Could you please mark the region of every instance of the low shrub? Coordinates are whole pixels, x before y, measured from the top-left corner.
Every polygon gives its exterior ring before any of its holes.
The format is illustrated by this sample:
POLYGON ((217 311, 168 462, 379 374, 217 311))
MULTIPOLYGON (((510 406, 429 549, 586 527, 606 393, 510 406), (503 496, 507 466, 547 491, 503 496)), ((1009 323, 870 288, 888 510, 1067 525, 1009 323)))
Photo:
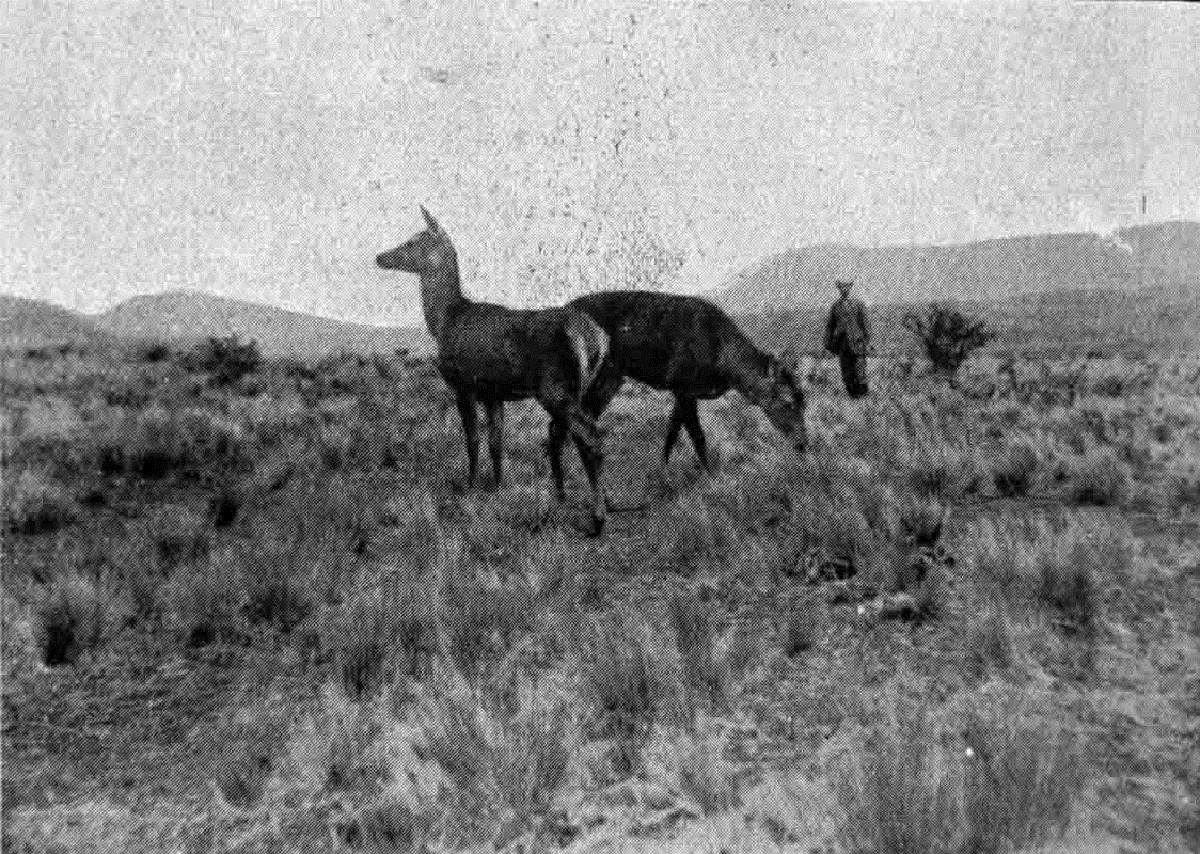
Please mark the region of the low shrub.
POLYGON ((253 341, 242 343, 236 334, 225 337, 210 337, 191 351, 184 360, 187 367, 210 372, 214 384, 223 386, 232 384, 257 368, 263 362, 257 343, 253 341))

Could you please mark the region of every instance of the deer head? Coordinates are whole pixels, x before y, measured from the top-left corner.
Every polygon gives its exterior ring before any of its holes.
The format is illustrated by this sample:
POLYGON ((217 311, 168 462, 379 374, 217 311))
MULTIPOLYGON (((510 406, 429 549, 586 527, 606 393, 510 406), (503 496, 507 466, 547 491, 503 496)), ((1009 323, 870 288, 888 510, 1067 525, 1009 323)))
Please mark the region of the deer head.
POLYGON ((387 269, 396 269, 420 275, 431 273, 442 269, 455 262, 453 249, 447 236, 435 219, 424 207, 419 206, 426 224, 426 229, 418 233, 396 248, 378 255, 376 259, 378 266, 387 269))
POLYGON ((805 416, 805 397, 792 372, 775 357, 769 357, 767 374, 758 391, 758 404, 775 427, 790 440, 797 449, 802 452, 807 448, 807 436, 805 416))

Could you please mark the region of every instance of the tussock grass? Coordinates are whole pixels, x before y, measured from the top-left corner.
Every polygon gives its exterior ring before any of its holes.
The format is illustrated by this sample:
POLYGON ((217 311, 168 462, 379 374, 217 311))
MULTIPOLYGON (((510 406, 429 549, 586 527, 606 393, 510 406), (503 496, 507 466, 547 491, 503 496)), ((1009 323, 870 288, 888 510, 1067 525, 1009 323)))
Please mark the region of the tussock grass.
POLYGON ((672 649, 673 638, 656 631, 644 616, 627 606, 619 606, 609 612, 589 614, 583 618, 578 645, 585 698, 592 706, 601 734, 636 739, 645 735, 656 721, 685 722, 687 709, 682 700, 685 693, 677 648, 672 649))
POLYGON ((323 652, 332 658, 334 667, 347 694, 356 698, 371 694, 396 677, 418 677, 428 674, 439 647, 436 604, 429 588, 429 580, 405 563, 385 569, 380 578, 373 581, 364 580, 348 594, 344 604, 326 611, 319 642, 323 652))
POLYGON ((1072 460, 1069 466, 1067 489, 1070 498, 1078 504, 1101 506, 1121 506, 1129 500, 1132 489, 1132 476, 1128 464, 1118 458, 1115 451, 1110 448, 1097 448, 1072 460))
POLYGON ((288 634, 304 622, 315 609, 316 603, 311 578, 312 569, 305 566, 296 552, 269 548, 259 548, 246 556, 245 573, 245 601, 243 612, 250 622, 270 625, 283 634, 288 634))
POLYGON ((92 454, 100 471, 110 474, 125 472, 151 479, 160 479, 172 475, 192 479, 203 477, 214 471, 234 469, 245 465, 250 455, 250 449, 240 428, 234 423, 208 409, 193 407, 177 410, 157 406, 101 425, 93 440, 92 454))
POLYGON ((502 846, 528 828, 535 818, 546 813, 555 792, 566 778, 571 753, 577 739, 575 722, 569 709, 560 698, 542 695, 527 682, 518 689, 515 709, 489 701, 458 673, 439 662, 435 679, 421 689, 410 715, 424 753, 438 765, 451 784, 447 789, 446 841, 454 845, 477 844, 486 840, 502 846))
POLYGON ((109 590, 73 571, 68 571, 56 578, 40 593, 33 606, 37 646, 40 650, 43 663, 49 666, 72 664, 85 652, 94 650, 110 639, 121 626, 124 618, 124 603, 109 590))
POLYGON ((968 547, 969 574, 983 602, 994 596, 1031 616, 1044 615, 1067 636, 1093 643, 1101 621, 1104 590, 1110 587, 1128 587, 1134 584, 1133 539, 1128 524, 1073 515, 1054 522, 1043 516, 1022 520, 1009 517, 982 520, 973 530, 968 547))
POLYGON ((67 489, 45 473, 29 470, 19 473, 10 489, 5 489, 5 523, 9 530, 23 534, 40 534, 56 531, 79 519, 80 508, 74 497, 67 489))
POLYGON ((840 838, 846 850, 861 852, 963 852, 997 852, 1032 849, 1061 837, 1067 831, 1083 781, 1078 740, 1068 731, 1048 723, 1048 715, 1025 696, 1007 689, 966 694, 948 707, 934 708, 927 697, 905 693, 891 683, 863 726, 842 737, 828 753, 830 771, 841 807, 840 838))
POLYGON ((519 635, 532 629, 535 619, 533 590, 520 579, 497 585, 486 584, 479 576, 476 565, 466 555, 461 537, 446 534, 439 543, 439 555, 437 567, 437 616, 444 650, 463 673, 473 676, 507 649, 519 635))
POLYGON ((720 658, 718 644, 720 616, 715 602, 710 598, 703 597, 693 586, 675 588, 666 596, 665 607, 668 626, 674 634, 680 657, 682 681, 689 694, 689 705, 695 708, 726 709, 733 691, 731 672, 727 662, 720 658))
POLYGON ((809 591, 793 598, 786 614, 782 641, 784 654, 791 657, 812 649, 822 635, 828 619, 828 608, 825 598, 815 591, 809 591))
POLYGON ((531 540, 526 546, 519 557, 520 576, 530 585, 539 600, 549 600, 557 597, 572 586, 582 571, 582 551, 569 545, 562 529, 556 529, 541 534, 531 540))
POLYGON ((1004 674, 1016 663, 1016 650, 1013 629, 1003 606, 998 603, 985 603, 972 617, 966 628, 967 633, 964 642, 964 665, 966 677, 977 684, 992 674, 1004 674))
POLYGON ((148 516, 140 522, 136 536, 143 538, 147 546, 151 549, 165 573, 182 564, 202 559, 208 552, 211 544, 210 535, 205 519, 187 506, 176 504, 164 504, 153 508, 148 516))
POLYGON ((702 570, 721 566, 728 562, 730 556, 738 552, 744 536, 727 512, 705 500, 702 495, 688 494, 676 500, 668 512, 668 517, 663 534, 666 539, 655 560, 655 564, 664 570, 690 576, 702 570))
POLYGON ((991 470, 992 480, 998 493, 1005 497, 1020 497, 1028 494, 1036 487, 1041 463, 1035 447, 1028 440, 1020 440, 1010 444, 993 459, 991 470))
POLYGON ((693 731, 673 731, 662 734, 647 748, 647 764, 655 768, 656 776, 664 777, 672 789, 679 791, 700 814, 709 816, 725 814, 742 806, 742 788, 736 764, 728 759, 730 744, 729 730, 716 719, 702 718, 693 731))
POLYGON ((231 548, 224 548, 213 552, 194 572, 177 573, 160 588, 160 596, 164 603, 163 609, 181 644, 191 648, 207 646, 213 644, 234 644, 242 642, 247 636, 247 625, 243 611, 246 599, 241 551, 231 548))

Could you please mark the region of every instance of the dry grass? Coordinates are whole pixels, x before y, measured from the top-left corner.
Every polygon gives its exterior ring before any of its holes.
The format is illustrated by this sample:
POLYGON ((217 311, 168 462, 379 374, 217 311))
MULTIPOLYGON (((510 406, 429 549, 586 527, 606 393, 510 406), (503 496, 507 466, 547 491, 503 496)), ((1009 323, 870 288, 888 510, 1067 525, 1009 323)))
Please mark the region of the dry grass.
POLYGON ((1055 844, 1073 812, 1091 808, 1099 836, 1138 825, 1140 804, 1152 803, 1157 826, 1186 826, 1176 793, 1189 777, 1187 741, 1170 722, 1186 719, 1191 558, 1172 532, 1191 523, 1199 430, 1190 362, 1152 374, 1131 361, 1076 378, 1074 363, 1017 363, 1018 375, 1046 386, 1010 389, 995 364, 980 358, 957 389, 931 388, 923 374, 873 367, 877 398, 848 404, 836 382, 811 388, 811 454, 801 459, 734 395, 702 411, 720 465, 711 478, 680 450, 661 478, 653 470, 666 422, 663 402, 631 388, 610 416, 610 470, 627 496, 644 486, 645 508, 613 515, 604 539, 586 540, 552 504, 537 407, 513 408, 507 487, 458 492, 465 455, 451 399, 429 363, 345 356, 317 363, 267 362, 223 385, 189 372, 176 352, 129 359, 48 354, 12 385, 24 412, 6 454, 4 617, 6 850, 85 850, 102 836, 132 850, 527 850, 635 844, 646 850, 1006 851, 1055 844), (113 807, 128 787, 145 811, 113 807), (1116 781, 1111 768, 1137 768, 1133 783, 1116 781), (1090 774, 1103 798, 1078 794, 1090 774))
POLYGON ((1079 745, 1072 733, 1047 723, 1045 711, 1038 712, 1026 696, 1005 690, 964 695, 958 703, 942 710, 892 684, 871 711, 865 726, 849 733, 831 752, 831 770, 843 813, 840 833, 845 850, 860 852, 995 852, 1030 849, 1062 836, 1071 822, 1074 800, 1083 787, 1079 745))
POLYGON ((13 532, 24 534, 37 534, 55 531, 75 521, 80 514, 80 509, 73 495, 63 486, 44 474, 34 471, 22 471, 4 497, 6 526, 13 532))

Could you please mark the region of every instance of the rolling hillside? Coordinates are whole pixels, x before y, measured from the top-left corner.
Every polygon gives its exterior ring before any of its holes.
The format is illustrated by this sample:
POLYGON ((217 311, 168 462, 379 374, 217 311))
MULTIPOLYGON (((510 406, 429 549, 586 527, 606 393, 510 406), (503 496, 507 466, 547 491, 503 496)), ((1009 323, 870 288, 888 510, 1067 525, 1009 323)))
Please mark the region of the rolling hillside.
POLYGON ((119 304, 95 319, 99 327, 121 337, 134 338, 196 338, 235 334, 243 338, 256 340, 267 355, 321 355, 338 351, 391 351, 403 347, 415 353, 430 350, 432 342, 424 330, 360 325, 276 308, 260 303, 224 298, 203 292, 181 290, 136 297, 119 304))
POLYGON ((1126 229, 1105 237, 1090 233, 1040 235, 1000 239, 950 246, 910 246, 866 248, 837 244, 791 249, 776 253, 734 275, 725 286, 707 295, 729 311, 746 312, 826 302, 836 278, 853 278, 871 302, 916 302, 950 297, 991 301, 1032 294, 1099 289, 1132 292, 1147 290, 1194 290, 1200 282, 1200 222, 1171 222, 1126 229))
POLYGON ((0 340, 4 348, 15 349, 66 343, 92 342, 105 336, 91 320, 75 312, 48 302, 0 294, 0 340))

